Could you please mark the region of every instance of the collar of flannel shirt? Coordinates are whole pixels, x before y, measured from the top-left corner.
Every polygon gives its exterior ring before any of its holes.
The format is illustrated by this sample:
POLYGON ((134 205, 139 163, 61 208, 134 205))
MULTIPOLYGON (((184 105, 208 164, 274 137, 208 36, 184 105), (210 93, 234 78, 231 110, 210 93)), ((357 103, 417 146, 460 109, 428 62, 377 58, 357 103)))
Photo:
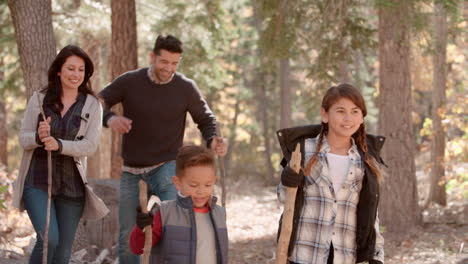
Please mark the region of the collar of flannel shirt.
MULTIPOLYGON (((330 182, 331 185, 330 180, 328 176, 328 170, 322 171, 322 166, 314 166, 311 171, 310 175, 307 178, 308 181, 319 181, 322 179, 330 182)), ((310 157, 316 153, 316 147, 318 142, 319 136, 309 139, 305 141, 305 159, 306 161, 310 159, 310 157)), ((348 151, 348 155, 351 159, 351 164, 360 167, 362 162, 358 150, 358 148, 353 138, 351 138, 352 146, 348 151)), ((318 162, 321 164, 328 164, 327 157, 327 153, 331 152, 331 147, 328 143, 326 137, 323 137, 322 145, 319 153, 318 154, 318 162)))

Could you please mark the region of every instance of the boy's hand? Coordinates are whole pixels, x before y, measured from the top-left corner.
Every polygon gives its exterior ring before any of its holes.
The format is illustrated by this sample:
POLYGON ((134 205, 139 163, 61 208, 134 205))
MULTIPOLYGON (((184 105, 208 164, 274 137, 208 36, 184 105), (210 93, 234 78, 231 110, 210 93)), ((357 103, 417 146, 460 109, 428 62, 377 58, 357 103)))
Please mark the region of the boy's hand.
POLYGON ((139 205, 137 208, 137 214, 136 223, 138 227, 142 230, 143 230, 145 226, 152 225, 153 221, 153 215, 150 213, 144 214, 146 213, 142 213, 141 208, 139 205))

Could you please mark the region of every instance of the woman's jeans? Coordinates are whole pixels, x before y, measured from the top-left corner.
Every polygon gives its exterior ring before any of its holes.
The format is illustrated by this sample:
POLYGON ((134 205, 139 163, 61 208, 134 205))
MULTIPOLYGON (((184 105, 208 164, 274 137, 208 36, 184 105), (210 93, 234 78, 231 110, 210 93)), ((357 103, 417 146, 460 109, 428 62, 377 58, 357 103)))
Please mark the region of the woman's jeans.
MULTIPOLYGON (((51 201, 48 240, 47 264, 67 264, 69 261, 74 238, 84 207, 84 198, 80 199, 68 198, 60 196, 53 196, 51 201)), ((37 240, 29 261, 30 264, 42 264, 43 242, 43 237, 45 232, 47 209, 47 203, 48 195, 46 191, 34 187, 30 185, 25 185, 23 193, 23 198, 24 204, 30 219, 37 234, 37 240)))
POLYGON ((136 209, 139 205, 139 187, 138 182, 143 179, 147 184, 149 194, 155 194, 162 200, 175 200, 177 196, 177 191, 172 181, 172 177, 175 176, 175 161, 170 161, 146 173, 136 175, 126 172, 122 172, 120 183, 119 212, 119 225, 120 229, 119 236, 119 264, 136 264, 140 263, 140 257, 132 253, 129 247, 129 237, 132 230, 136 223, 136 209))

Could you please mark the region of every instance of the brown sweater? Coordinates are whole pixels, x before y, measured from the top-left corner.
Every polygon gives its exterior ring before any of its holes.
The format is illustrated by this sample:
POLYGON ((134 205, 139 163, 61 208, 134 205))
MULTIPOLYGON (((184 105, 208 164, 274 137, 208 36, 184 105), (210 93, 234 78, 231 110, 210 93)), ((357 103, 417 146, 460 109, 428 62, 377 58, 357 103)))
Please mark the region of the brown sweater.
POLYGON ((194 81, 177 72, 173 78, 168 84, 156 84, 150 80, 147 74, 148 68, 142 68, 137 70, 124 73, 102 90, 99 95, 103 98, 105 105, 103 123, 107 125, 107 120, 115 114, 109 108, 118 103, 122 103, 124 116, 132 120, 132 128, 129 133, 123 135, 122 152, 125 165, 135 167, 144 167, 175 159, 178 149, 182 146, 187 112, 191 114, 192 118, 197 125, 205 140, 209 143, 216 134, 216 119, 200 92, 194 81))

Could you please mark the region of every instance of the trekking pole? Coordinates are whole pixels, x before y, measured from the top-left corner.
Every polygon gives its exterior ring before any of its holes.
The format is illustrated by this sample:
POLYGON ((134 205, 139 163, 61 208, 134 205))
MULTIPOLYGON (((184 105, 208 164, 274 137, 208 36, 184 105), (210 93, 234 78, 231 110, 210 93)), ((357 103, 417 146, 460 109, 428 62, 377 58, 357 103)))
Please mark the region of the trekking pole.
MULTIPOLYGON (((145 233, 145 240, 143 253, 142 260, 142 264, 149 264, 149 257, 151 252, 152 240, 152 234, 151 225, 148 225, 143 228, 143 232, 145 233)), ((147 199, 148 201, 147 192, 147 185, 143 180, 139 180, 139 200, 142 213, 143 213, 147 214, 148 212, 147 203, 148 205, 147 199)))
MULTIPOLYGON (((286 187, 286 199, 284 205, 284 209, 282 219, 281 231, 277 247, 277 264, 286 264, 288 256, 288 249, 290 241, 292 231, 295 201, 298 187, 286 187)), ((301 165, 301 159, 300 144, 298 143, 295 150, 292 154, 291 159, 289 165, 295 172, 299 174, 300 169, 301 165)))
MULTIPOLYGON (((221 177, 220 181, 221 183, 221 187, 222 191, 221 200, 222 207, 225 208, 226 196, 225 178, 226 178, 225 166, 224 157, 222 157, 218 155, 218 160, 221 177)), ((217 127, 217 132, 218 136, 222 138, 221 127, 220 129, 221 124, 219 122, 216 127, 217 127)))
MULTIPOLYGON (((52 168, 51 151, 47 151, 47 157, 48 179, 48 195, 47 204, 46 223, 45 230, 43 238, 43 255, 42 262, 43 264, 47 264, 48 242, 48 237, 50 221, 50 214, 52 185, 52 168)), ((40 108, 42 117, 45 122, 46 118, 45 113, 41 105, 42 105, 40 99, 39 94, 37 94, 37 98, 39 107, 40 108)), ((50 137, 50 133, 49 131, 49 135, 50 137)))

